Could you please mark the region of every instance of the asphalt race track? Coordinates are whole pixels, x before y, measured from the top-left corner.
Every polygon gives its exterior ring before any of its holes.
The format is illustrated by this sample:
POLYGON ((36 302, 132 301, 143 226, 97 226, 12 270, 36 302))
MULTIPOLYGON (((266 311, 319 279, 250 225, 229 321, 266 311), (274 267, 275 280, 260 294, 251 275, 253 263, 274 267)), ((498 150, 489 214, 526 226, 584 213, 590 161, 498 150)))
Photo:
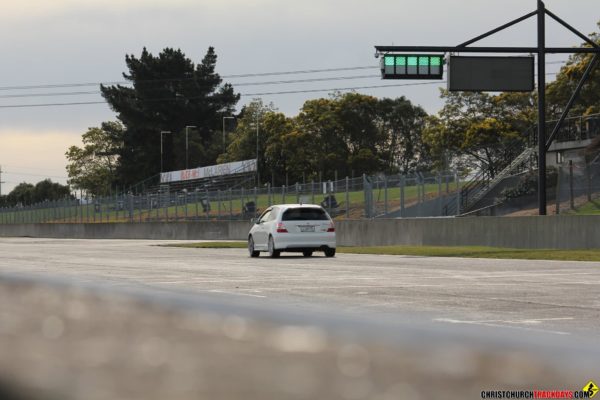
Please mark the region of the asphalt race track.
POLYGON ((4 400, 45 399, 264 399, 453 399, 480 398, 483 390, 580 390, 589 380, 598 378, 600 315, 600 263, 488 260, 339 254, 336 258, 284 256, 278 259, 249 258, 245 250, 190 249, 159 246, 170 242, 122 240, 71 240, 12 238, 0 240, 0 397, 4 400))
POLYGON ((189 291, 245 301, 251 299, 257 303, 285 305, 295 309, 317 310, 322 309, 362 315, 396 315, 443 324, 475 325, 510 331, 545 332, 559 335, 586 334, 596 336, 600 333, 600 263, 580 262, 431 258, 405 256, 339 255, 327 260, 320 252, 309 258, 283 254, 280 259, 269 259, 264 252, 259 259, 250 259, 244 249, 191 249, 157 246, 168 241, 20 239, 0 239, 0 272, 71 278, 84 282, 99 282, 122 288, 150 288, 162 291, 189 291))

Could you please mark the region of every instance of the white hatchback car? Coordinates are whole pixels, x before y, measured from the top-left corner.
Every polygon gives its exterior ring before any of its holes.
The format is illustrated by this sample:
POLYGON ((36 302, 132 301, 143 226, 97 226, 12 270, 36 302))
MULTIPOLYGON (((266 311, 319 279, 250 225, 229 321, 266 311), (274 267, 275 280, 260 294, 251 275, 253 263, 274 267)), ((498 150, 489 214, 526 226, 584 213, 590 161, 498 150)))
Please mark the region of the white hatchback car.
POLYGON ((306 257, 310 257, 314 251, 324 251, 326 257, 334 257, 336 250, 336 237, 334 223, 326 211, 320 205, 300 204, 289 204, 285 205, 274 205, 267 208, 254 223, 248 235, 248 249, 251 257, 258 257, 261 251, 267 251, 271 257, 279 257, 281 252, 300 252, 306 257))

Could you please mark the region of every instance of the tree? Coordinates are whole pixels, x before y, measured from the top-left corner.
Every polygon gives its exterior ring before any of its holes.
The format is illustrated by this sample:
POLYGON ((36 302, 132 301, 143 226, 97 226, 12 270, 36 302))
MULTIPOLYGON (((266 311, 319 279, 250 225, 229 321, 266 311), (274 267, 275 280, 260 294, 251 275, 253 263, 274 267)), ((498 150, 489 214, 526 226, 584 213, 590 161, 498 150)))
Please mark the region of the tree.
POLYGON ((70 193, 69 186, 62 185, 51 181, 50 178, 37 183, 36 185, 24 182, 19 184, 7 195, 2 197, 3 206, 11 207, 19 205, 29 205, 46 201, 51 201, 74 197, 70 193))
POLYGON ((89 128, 82 136, 83 147, 71 146, 66 153, 68 162, 67 169, 69 177, 69 184, 76 189, 83 190, 94 196, 108 195, 116 180, 115 174, 118 163, 118 156, 122 147, 124 132, 124 126, 118 122, 103 122, 100 127, 89 128))
MULTIPOLYGON (((547 85, 547 97, 549 105, 550 117, 556 119, 560 116, 592 58, 594 54, 573 54, 569 59, 565 66, 563 66, 557 75, 556 80, 547 85)), ((586 115, 600 113, 600 68, 597 64, 596 67, 589 77, 573 107, 571 113, 573 115, 586 115)), ((600 33, 596 32, 589 35, 589 38, 600 45, 600 33)), ((591 47, 586 42, 582 46, 591 47)), ((597 26, 600 28, 600 21, 597 26)))
POLYGON ((431 168, 430 150, 422 139, 422 132, 427 114, 420 106, 415 106, 403 96, 395 99, 384 98, 380 100, 378 106, 378 122, 379 128, 386 139, 381 150, 387 172, 406 172, 431 168))
POLYGON ((452 92, 442 91, 442 97, 446 99, 446 103, 437 116, 428 119, 426 128, 424 132, 424 139, 438 158, 438 164, 444 164, 448 160, 453 159, 457 168, 466 167, 470 169, 474 167, 478 170, 486 170, 490 177, 494 177, 501 167, 523 149, 526 140, 516 125, 522 125, 506 118, 507 111, 501 98, 495 98, 485 93, 452 92))
POLYGON ((15 187, 7 196, 7 204, 10 206, 22 205, 26 205, 33 204, 35 186, 33 184, 22 182, 15 187))
POLYGON ((257 99, 244 106, 237 118, 236 128, 232 133, 230 142, 225 153, 219 156, 218 163, 254 159, 258 159, 258 169, 263 181, 267 181, 271 172, 280 162, 280 154, 275 155, 272 151, 267 152, 267 147, 274 141, 274 137, 278 137, 290 130, 286 125, 292 121, 283 114, 278 112, 272 103, 267 105, 263 104, 262 100, 257 99))
POLYGON ((341 133, 342 129, 338 113, 337 101, 334 97, 326 99, 325 98, 309 100, 304 103, 296 120, 298 130, 309 138, 312 145, 312 157, 313 163, 308 163, 311 169, 310 173, 313 175, 332 178, 335 170, 344 173, 347 171, 347 161, 350 153, 347 144, 347 138, 341 133))
POLYGON ((131 82, 132 87, 120 85, 112 86, 101 86, 102 94, 125 128, 117 172, 117 177, 122 185, 131 185, 160 172, 161 161, 161 131, 168 131, 172 133, 163 135, 162 156, 165 171, 185 168, 185 126, 196 126, 189 136, 189 152, 190 166, 213 165, 222 148, 220 131, 223 116, 231 114, 239 98, 230 84, 222 84, 222 79, 215 71, 217 56, 210 46, 201 63, 196 65, 179 50, 166 48, 158 56, 154 56, 144 48, 140 58, 128 54, 125 61, 129 72, 122 75, 131 82))
POLYGON ((34 188, 33 193, 33 202, 37 203, 45 201, 50 201, 67 198, 73 198, 69 185, 64 185, 54 182, 49 179, 45 179, 37 183, 34 188))
POLYGON ((313 166, 315 173, 323 173, 324 177, 333 178, 337 170, 338 176, 349 175, 353 169, 357 173, 370 173, 381 170, 384 164, 381 157, 381 151, 385 144, 386 138, 384 133, 377 127, 378 111, 378 100, 374 97, 356 93, 349 93, 343 94, 335 93, 328 99, 318 99, 305 102, 296 120, 298 129, 309 137, 313 143, 315 164, 313 166))
POLYGON ((258 141, 259 169, 264 182, 270 175, 276 184, 299 182, 305 179, 332 179, 336 174, 340 176, 365 173, 406 171, 411 168, 423 167, 429 163, 429 149, 423 145, 421 134, 426 114, 422 108, 414 106, 404 98, 379 100, 371 96, 354 93, 341 94, 335 93, 328 98, 309 100, 304 103, 297 118, 289 118, 275 110, 272 105, 266 106, 259 100, 252 102, 242 109, 233 138, 225 153, 219 158, 219 162, 231 161, 255 158, 257 148, 256 125, 257 117, 260 125, 258 141))

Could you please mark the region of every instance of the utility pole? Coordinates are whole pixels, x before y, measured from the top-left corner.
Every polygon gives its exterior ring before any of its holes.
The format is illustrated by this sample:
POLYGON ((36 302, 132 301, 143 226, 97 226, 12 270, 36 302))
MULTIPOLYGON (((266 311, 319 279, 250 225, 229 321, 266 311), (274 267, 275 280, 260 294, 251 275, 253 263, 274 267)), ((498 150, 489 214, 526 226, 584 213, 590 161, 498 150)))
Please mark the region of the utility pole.
POLYGON ((0 165, 0 197, 2 194, 2 190, 1 190, 3 182, 4 184, 5 182, 1 180, 2 176, 2 168, 0 165))
POLYGON ((189 126, 189 125, 185 127, 185 167, 186 171, 189 167, 188 166, 188 158, 189 160, 188 153, 188 129, 194 129, 198 127, 194 126, 189 126))
POLYGON ((259 160, 259 111, 257 107, 256 120, 256 158, 257 178, 257 187, 261 186, 260 185, 260 176, 258 160, 259 160))

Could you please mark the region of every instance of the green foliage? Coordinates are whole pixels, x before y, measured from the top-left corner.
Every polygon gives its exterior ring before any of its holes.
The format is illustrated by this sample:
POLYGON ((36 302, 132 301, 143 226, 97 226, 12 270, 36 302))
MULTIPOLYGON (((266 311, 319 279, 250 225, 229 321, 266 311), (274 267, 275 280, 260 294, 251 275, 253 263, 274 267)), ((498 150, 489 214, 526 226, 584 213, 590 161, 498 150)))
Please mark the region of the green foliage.
MULTIPOLYGON (((549 103, 550 115, 553 118, 558 118, 575 89, 585 70, 593 57, 593 54, 574 54, 569 59, 566 65, 561 68, 560 72, 556 75, 556 80, 549 84, 547 90, 547 99, 549 103)), ((600 68, 597 64, 580 93, 579 97, 572 108, 571 115, 586 115, 600 113, 600 68)), ((600 33, 596 32, 589 35, 589 38, 600 45, 600 33)), ((589 47, 586 42, 582 46, 589 47)), ((600 28, 600 21, 597 26, 600 28)))
POLYGON ((422 134, 423 128, 426 122, 427 114, 420 106, 415 106, 403 96, 395 99, 386 98, 379 100, 378 109, 378 118, 377 122, 382 134, 381 149, 383 162, 388 173, 397 171, 405 173, 411 171, 429 169, 432 165, 431 152, 429 146, 423 141, 422 134))
POLYGON ((161 131, 171 131, 163 136, 163 163, 165 171, 185 168, 185 126, 197 126, 188 134, 189 150, 189 167, 214 164, 222 148, 221 138, 222 116, 231 114, 239 98, 230 84, 222 84, 222 79, 215 71, 217 56, 211 46, 201 62, 196 65, 179 50, 166 48, 158 56, 154 56, 144 48, 139 58, 133 55, 126 55, 127 72, 123 76, 132 83, 132 87, 119 85, 113 86, 101 86, 102 94, 125 128, 116 173, 121 186, 133 184, 158 173, 161 165, 161 131))
POLYGON ((427 113, 420 107, 414 106, 404 98, 379 100, 373 97, 355 93, 335 94, 329 98, 323 98, 306 101, 297 117, 289 118, 276 111, 272 105, 266 106, 259 101, 252 102, 242 110, 238 124, 226 153, 219 158, 219 162, 256 158, 256 128, 257 118, 259 124, 258 147, 260 174, 265 182, 274 176, 275 184, 315 179, 321 175, 323 179, 333 179, 337 170, 338 176, 360 175, 364 173, 409 171, 427 167, 430 160, 429 151, 421 139, 421 130, 427 113))
POLYGON ((118 161, 118 155, 122 147, 124 132, 124 126, 117 122, 103 122, 100 128, 96 127, 90 128, 82 137, 83 147, 71 146, 66 153, 68 162, 67 167, 69 178, 69 184, 76 189, 83 190, 94 196, 107 195, 110 191, 116 178, 115 173, 118 161))
POLYGON ((444 165, 453 164, 454 167, 480 170, 485 168, 492 178, 505 163, 523 150, 527 139, 522 133, 523 127, 527 125, 531 116, 528 107, 532 102, 531 96, 491 96, 485 93, 454 92, 442 91, 442 96, 447 102, 437 116, 428 118, 422 138, 430 147, 439 164, 444 165))
MULTIPOLYGON (((503 201, 536 194, 538 189, 538 177, 536 171, 532 172, 529 172, 523 175, 516 186, 502 190, 500 198, 503 201)), ((546 176, 546 188, 552 188, 557 186, 558 172, 556 168, 548 166, 546 176)))
POLYGON ((8 195, 0 197, 0 206, 5 207, 12 207, 20 205, 29 205, 46 201, 50 201, 62 199, 69 197, 72 198, 69 186, 62 185, 51 181, 49 178, 34 185, 30 183, 21 183, 14 188, 8 195))

